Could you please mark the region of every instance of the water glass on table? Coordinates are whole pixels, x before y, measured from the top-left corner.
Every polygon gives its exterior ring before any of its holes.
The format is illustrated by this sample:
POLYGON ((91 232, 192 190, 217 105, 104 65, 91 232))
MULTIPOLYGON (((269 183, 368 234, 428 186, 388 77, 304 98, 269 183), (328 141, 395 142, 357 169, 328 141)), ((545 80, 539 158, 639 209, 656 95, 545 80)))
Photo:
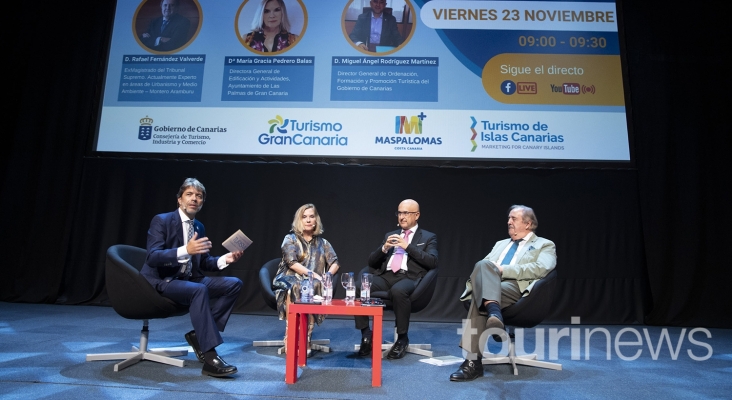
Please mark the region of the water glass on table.
POLYGON ((327 272, 324 276, 322 281, 324 296, 324 304, 328 305, 332 303, 333 285, 333 281, 331 273, 327 272))

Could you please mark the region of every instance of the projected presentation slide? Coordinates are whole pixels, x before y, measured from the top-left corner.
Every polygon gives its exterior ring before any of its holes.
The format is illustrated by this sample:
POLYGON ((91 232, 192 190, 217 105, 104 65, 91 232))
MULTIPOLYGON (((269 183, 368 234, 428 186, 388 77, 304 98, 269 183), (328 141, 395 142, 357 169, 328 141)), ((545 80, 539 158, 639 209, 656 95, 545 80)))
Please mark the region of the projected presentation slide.
POLYGON ((335 158, 500 161, 631 161, 618 32, 618 14, 614 2, 399 0, 117 0, 95 151, 106 152, 335 158))

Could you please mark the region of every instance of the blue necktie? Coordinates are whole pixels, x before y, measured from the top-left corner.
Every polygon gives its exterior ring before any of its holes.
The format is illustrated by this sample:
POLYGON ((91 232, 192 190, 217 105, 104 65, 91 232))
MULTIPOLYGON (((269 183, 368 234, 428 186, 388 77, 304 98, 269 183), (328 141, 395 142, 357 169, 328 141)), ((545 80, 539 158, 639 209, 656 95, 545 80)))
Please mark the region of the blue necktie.
POLYGON ((502 261, 500 265, 510 265, 510 263, 517 249, 519 244, 523 239, 519 239, 515 241, 513 241, 513 244, 502 261))

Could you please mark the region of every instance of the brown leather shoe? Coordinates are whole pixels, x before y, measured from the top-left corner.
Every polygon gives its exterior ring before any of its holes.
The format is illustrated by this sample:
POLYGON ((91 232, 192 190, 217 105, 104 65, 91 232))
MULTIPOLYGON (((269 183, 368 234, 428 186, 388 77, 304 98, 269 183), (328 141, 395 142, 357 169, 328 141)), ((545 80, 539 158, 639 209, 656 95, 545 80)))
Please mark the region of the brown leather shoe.
POLYGON ((493 339, 497 342, 501 342, 508 339, 508 336, 505 331, 505 326, 502 320, 502 315, 490 314, 486 321, 486 330, 491 329, 497 329, 502 332, 499 334, 492 334, 493 339))

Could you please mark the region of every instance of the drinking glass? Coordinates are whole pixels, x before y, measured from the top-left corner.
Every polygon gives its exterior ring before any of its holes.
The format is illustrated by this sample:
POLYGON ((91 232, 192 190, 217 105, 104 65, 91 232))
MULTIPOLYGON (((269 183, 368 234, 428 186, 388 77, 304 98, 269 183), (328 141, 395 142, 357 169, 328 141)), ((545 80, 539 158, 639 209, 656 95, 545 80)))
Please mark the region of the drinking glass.
POLYGON ((324 295, 324 301, 326 305, 331 304, 332 299, 333 287, 332 274, 329 272, 324 275, 322 283, 324 295))

